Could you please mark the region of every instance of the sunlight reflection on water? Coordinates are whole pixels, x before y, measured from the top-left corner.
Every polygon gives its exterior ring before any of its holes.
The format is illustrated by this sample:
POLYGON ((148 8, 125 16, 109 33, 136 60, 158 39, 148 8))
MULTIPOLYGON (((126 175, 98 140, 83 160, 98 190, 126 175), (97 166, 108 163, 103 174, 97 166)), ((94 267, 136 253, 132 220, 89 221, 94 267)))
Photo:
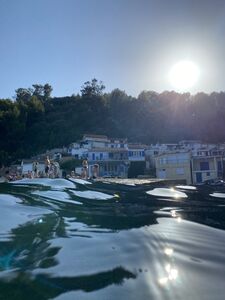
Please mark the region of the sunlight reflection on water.
POLYGON ((224 199, 210 198, 210 192, 188 191, 180 192, 175 189, 163 188, 152 189, 156 194, 149 194, 149 186, 124 188, 109 184, 94 183, 90 186, 77 183, 76 190, 62 181, 63 190, 58 190, 53 187, 61 184, 51 182, 46 185, 29 184, 28 186, 0 185, 0 203, 1 207, 0 230, 0 286, 3 299, 14 299, 14 292, 19 299, 55 299, 59 300, 72 299, 127 299, 131 300, 142 299, 174 299, 223 300, 225 271, 225 233, 223 227, 225 207, 220 206, 224 199), (182 193, 182 201, 176 201, 177 193, 182 193), (94 201, 106 199, 111 201, 94 201))
POLYGON ((146 193, 153 196, 164 197, 169 197, 178 198, 176 199, 181 198, 185 198, 189 197, 183 192, 177 191, 173 188, 167 189, 169 188, 156 188, 154 189, 146 192, 146 193))

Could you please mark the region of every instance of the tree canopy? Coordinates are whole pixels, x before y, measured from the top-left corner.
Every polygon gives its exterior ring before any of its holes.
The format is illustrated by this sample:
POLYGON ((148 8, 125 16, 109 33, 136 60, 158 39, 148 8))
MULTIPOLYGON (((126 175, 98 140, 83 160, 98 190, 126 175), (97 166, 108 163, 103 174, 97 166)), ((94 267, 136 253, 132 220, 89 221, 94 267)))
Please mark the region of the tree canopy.
POLYGON ((137 98, 127 95, 125 91, 116 89, 109 93, 103 93, 105 87, 101 81, 94 79, 83 84, 80 95, 68 97, 51 97, 52 87, 48 84, 35 84, 30 88, 20 88, 16 89, 15 101, 8 99, 0 99, 0 165, 9 163, 16 159, 30 156, 52 148, 65 146, 81 138, 84 133, 102 134, 114 137, 126 137, 132 142, 140 142, 148 144, 159 142, 176 142, 183 139, 199 139, 206 142, 225 142, 225 92, 207 94, 201 93, 194 95, 166 91, 162 93, 157 93, 153 91, 142 91, 137 98))

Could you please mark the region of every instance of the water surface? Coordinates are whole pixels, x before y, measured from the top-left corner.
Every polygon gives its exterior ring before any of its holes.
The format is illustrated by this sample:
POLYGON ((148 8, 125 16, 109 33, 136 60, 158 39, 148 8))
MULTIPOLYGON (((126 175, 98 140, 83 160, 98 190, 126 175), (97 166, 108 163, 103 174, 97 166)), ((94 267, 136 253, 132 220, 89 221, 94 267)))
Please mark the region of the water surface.
POLYGON ((200 187, 194 188, 182 186, 175 187, 163 186, 162 183, 147 185, 137 185, 131 181, 125 184, 96 182, 91 184, 79 180, 75 182, 65 180, 35 179, 0 185, 0 206, 1 210, 0 227, 0 299, 114 299, 162 299, 223 300, 225 292, 225 216, 225 188, 200 187))

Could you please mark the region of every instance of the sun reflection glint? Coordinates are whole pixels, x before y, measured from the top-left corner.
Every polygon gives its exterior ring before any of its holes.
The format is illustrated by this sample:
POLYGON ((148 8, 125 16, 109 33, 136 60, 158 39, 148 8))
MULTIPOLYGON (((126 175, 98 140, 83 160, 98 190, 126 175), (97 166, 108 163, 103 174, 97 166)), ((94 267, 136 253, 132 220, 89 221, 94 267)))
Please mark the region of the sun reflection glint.
POLYGON ((164 277, 161 278, 160 277, 158 281, 160 285, 166 285, 169 281, 173 281, 177 279, 178 275, 178 270, 170 265, 171 264, 167 264, 165 267, 165 269, 168 275, 164 277))
POLYGON ((169 256, 171 256, 173 253, 173 249, 171 248, 165 248, 164 251, 165 254, 169 256))

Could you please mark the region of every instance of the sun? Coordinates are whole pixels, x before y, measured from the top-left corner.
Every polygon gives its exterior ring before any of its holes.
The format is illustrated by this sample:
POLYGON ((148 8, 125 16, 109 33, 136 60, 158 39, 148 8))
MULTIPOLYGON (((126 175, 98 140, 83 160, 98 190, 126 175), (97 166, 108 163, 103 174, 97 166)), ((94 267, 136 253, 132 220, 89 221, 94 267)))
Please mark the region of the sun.
POLYGON ((171 69, 169 73, 169 80, 171 84, 176 90, 181 91, 190 91, 190 90, 197 82, 199 78, 200 72, 198 67, 194 62, 186 60, 182 61, 180 61, 175 64, 171 69))

